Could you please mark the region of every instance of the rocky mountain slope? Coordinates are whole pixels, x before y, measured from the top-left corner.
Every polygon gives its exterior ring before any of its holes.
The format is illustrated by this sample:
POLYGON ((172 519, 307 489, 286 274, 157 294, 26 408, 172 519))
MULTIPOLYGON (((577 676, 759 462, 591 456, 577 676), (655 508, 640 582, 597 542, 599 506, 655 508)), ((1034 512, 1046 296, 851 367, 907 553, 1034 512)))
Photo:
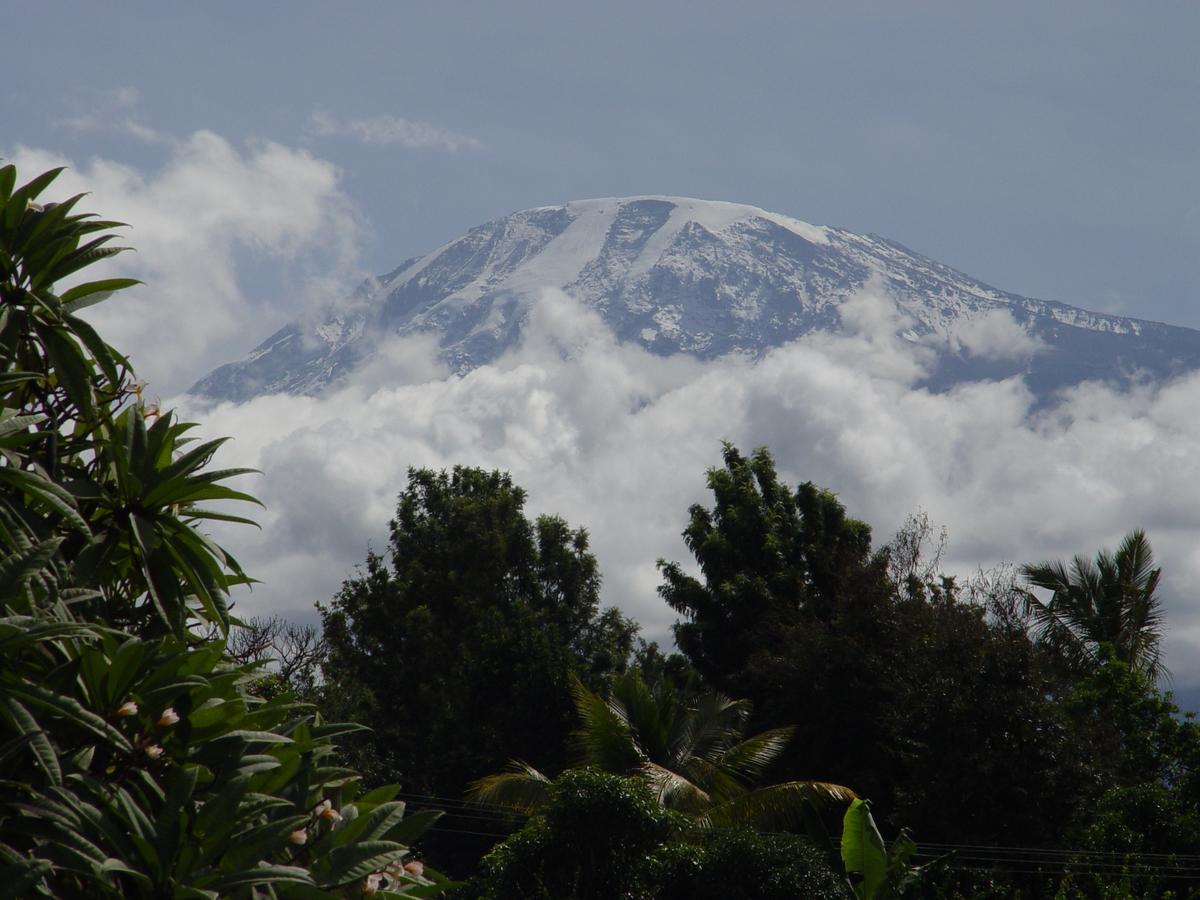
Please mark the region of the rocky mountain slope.
POLYGON ((868 284, 890 296, 908 319, 902 336, 935 347, 938 361, 929 385, 940 389, 964 380, 1023 374, 1033 391, 1046 398, 1058 387, 1088 379, 1160 378, 1200 367, 1200 331, 1098 313, 997 290, 884 238, 804 222, 749 206, 671 197, 587 200, 521 211, 473 229, 460 238, 360 286, 339 308, 310 322, 288 324, 242 360, 219 368, 196 384, 192 393, 235 402, 269 392, 319 393, 369 358, 381 336, 432 332, 451 367, 462 372, 494 360, 517 341, 530 306, 546 288, 562 289, 596 310, 620 340, 636 342, 660 355, 681 352, 709 358, 732 352, 756 354, 814 332, 839 329, 842 304, 868 284))

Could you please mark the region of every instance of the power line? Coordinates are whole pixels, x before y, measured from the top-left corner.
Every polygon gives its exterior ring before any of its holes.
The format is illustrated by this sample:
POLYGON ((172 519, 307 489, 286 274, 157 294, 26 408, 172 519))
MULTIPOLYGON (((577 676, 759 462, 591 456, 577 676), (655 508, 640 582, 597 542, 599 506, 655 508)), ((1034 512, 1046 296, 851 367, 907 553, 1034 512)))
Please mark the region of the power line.
MULTIPOLYGON (((1188 853, 1108 851, 1072 848, 920 841, 913 855, 914 860, 931 861, 945 857, 949 868, 962 871, 990 872, 1017 875, 1050 875, 1072 873, 1140 878, 1166 878, 1200 882, 1200 854, 1188 853)), ((397 796, 429 808, 440 808, 447 814, 441 824, 433 826, 430 830, 456 834, 502 839, 507 837, 530 817, 497 804, 400 791, 397 796), (452 827, 453 820, 467 820, 506 829, 501 832, 452 827)), ((781 837, 804 837, 792 832, 768 831, 760 834, 781 837)), ((834 848, 840 845, 838 838, 830 838, 834 848)))

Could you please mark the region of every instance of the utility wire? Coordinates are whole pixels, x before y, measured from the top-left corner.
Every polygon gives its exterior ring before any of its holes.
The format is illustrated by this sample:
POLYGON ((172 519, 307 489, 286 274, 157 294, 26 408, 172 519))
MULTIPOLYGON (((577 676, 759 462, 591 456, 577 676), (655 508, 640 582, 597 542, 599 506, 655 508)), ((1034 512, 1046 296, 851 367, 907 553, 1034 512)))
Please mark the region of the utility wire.
MULTIPOLYGON (((1048 875, 1074 871, 1083 874, 1111 874, 1139 878, 1165 878, 1200 881, 1200 854, 1155 852, 1136 853, 1065 848, 945 842, 919 841, 913 859, 931 861, 948 855, 947 864, 950 869, 1023 875, 1048 875)), ((501 805, 419 793, 399 792, 396 796, 419 806, 441 809, 447 814, 440 824, 432 826, 431 831, 501 839, 507 837, 529 817, 501 805), (455 820, 469 820, 461 824, 479 823, 475 828, 454 828, 455 820), (475 830, 488 825, 504 828, 501 832, 475 830)), ((770 836, 797 837, 794 832, 760 832, 770 836)), ((837 838, 832 838, 834 847, 841 845, 837 838)))

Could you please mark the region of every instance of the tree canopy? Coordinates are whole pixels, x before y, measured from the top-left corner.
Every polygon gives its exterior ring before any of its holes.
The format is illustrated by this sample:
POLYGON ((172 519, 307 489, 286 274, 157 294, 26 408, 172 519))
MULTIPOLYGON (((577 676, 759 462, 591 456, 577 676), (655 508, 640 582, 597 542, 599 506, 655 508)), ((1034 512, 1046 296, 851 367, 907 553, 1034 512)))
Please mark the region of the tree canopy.
POLYGON ((921 570, 910 541, 873 550, 869 527, 849 515, 835 495, 808 482, 793 490, 779 480, 771 454, 764 447, 748 457, 726 444, 723 466, 707 473, 714 507, 692 506, 684 536, 699 565, 701 578, 690 577, 677 563, 661 563, 664 598, 685 617, 676 628, 680 648, 711 685, 755 703, 754 729, 797 725, 802 733, 775 767, 776 778, 815 772, 873 799, 881 818, 891 826, 910 825, 919 833, 950 834, 991 841, 1052 834, 1045 812, 1065 805, 1071 770, 1064 735, 1047 695, 1054 689, 1024 628, 990 618, 982 605, 961 601, 955 582, 921 570))
POLYGON ((590 682, 626 666, 636 627, 613 609, 599 609, 599 573, 584 531, 548 515, 530 521, 524 514, 525 493, 506 474, 459 466, 450 471, 411 470, 391 526, 390 567, 379 555, 369 554, 364 572, 346 582, 332 602, 320 607, 330 651, 325 675, 332 707, 367 717, 376 730, 359 757, 372 771, 401 779, 408 791, 453 798, 461 797, 468 783, 515 754, 552 769, 562 765, 565 739, 571 727, 570 674, 590 682))
POLYGON ((828 620, 849 597, 860 597, 884 584, 885 570, 871 556, 870 526, 848 517, 833 493, 806 482, 793 491, 779 481, 771 453, 763 447, 747 458, 728 442, 723 449, 724 466, 708 471, 708 484, 715 500, 713 509, 692 505, 683 539, 700 566, 703 582, 687 574, 677 563, 660 561, 664 582, 659 590, 666 603, 685 617, 674 630, 680 648, 705 678, 738 696, 748 696, 731 687, 729 679, 753 666, 756 657, 770 653, 780 634, 804 619, 828 620))

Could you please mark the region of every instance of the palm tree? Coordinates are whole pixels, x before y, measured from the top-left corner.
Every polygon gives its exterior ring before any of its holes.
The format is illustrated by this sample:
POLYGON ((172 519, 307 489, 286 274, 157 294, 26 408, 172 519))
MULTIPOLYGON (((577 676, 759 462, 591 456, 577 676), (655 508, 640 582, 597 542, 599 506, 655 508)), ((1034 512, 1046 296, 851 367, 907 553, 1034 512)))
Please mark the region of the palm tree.
POLYGON ((1026 591, 1026 608, 1039 629, 1039 635, 1075 668, 1086 671, 1099 660, 1102 646, 1109 645, 1116 658, 1152 679, 1169 676, 1161 657, 1163 614, 1157 591, 1162 568, 1155 568, 1150 544, 1144 531, 1138 528, 1124 537, 1115 554, 1103 549, 1094 561, 1077 555, 1068 568, 1058 561, 1022 566, 1022 574, 1029 585, 1052 593, 1047 602, 1026 591))
MULTIPOLYGON (((607 700, 602 698, 572 678, 572 691, 582 727, 576 734, 582 764, 612 773, 643 778, 662 806, 691 815, 701 827, 747 824, 762 827, 786 827, 807 818, 812 806, 828 802, 849 802, 857 797, 849 787, 818 781, 793 781, 756 788, 754 784, 791 738, 795 728, 772 729, 747 738, 743 736, 752 709, 749 701, 731 699, 714 691, 687 697, 665 679, 649 687, 636 672, 617 677, 607 700)), ((548 798, 549 778, 526 763, 513 760, 507 771, 475 781, 467 796, 475 802, 497 804, 532 815, 548 798)))

